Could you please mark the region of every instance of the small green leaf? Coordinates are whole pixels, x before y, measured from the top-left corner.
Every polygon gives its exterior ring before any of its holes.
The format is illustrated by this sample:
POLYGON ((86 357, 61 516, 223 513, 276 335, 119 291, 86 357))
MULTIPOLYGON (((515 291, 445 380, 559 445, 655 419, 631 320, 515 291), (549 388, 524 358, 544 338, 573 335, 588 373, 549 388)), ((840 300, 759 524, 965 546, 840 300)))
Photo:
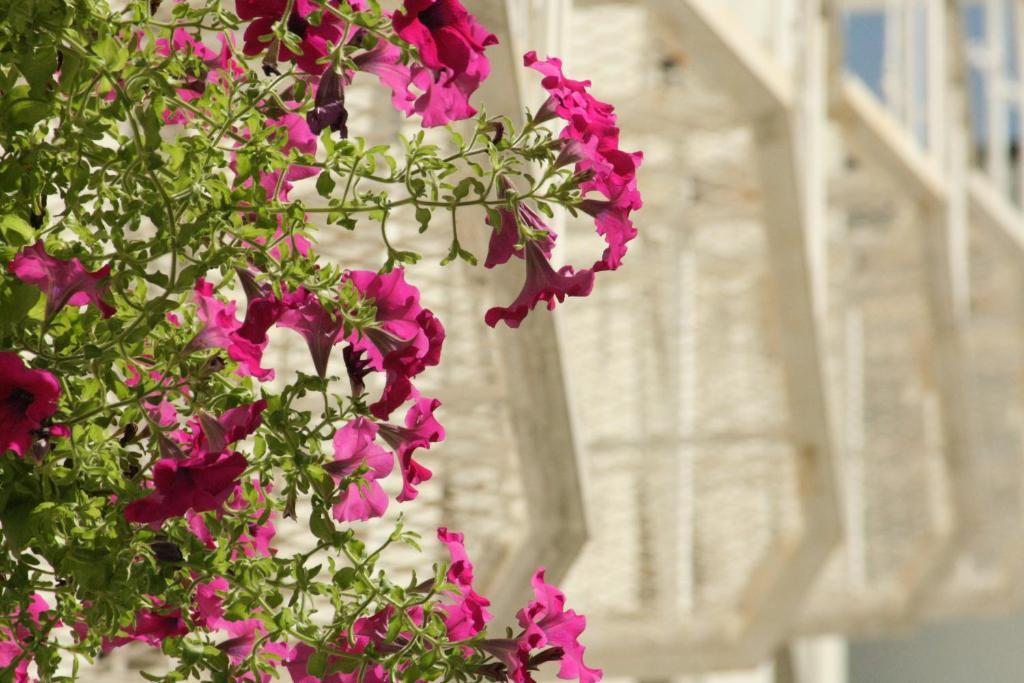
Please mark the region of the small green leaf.
POLYGON ((35 235, 35 231, 28 222, 18 216, 12 214, 8 214, 0 217, 0 233, 5 243, 16 247, 26 245, 33 241, 35 235))
POLYGON ((321 197, 327 198, 331 195, 336 187, 336 183, 329 172, 325 171, 319 174, 316 181, 316 188, 321 197))
POLYGON ((356 570, 351 567, 344 567, 334 574, 333 579, 334 584, 340 589, 344 590, 351 586, 356 576, 356 570))
POLYGON ((327 654, 322 651, 316 651, 310 655, 307 664, 307 670, 310 675, 320 679, 325 675, 327 667, 327 654))

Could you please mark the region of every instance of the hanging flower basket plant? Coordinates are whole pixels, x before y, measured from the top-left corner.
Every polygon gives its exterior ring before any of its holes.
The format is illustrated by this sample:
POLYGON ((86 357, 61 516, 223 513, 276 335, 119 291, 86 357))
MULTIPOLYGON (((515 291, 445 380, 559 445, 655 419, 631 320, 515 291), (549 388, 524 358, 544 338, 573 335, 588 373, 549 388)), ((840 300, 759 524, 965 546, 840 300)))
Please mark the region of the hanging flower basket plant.
POLYGON ((473 107, 474 94, 491 72, 487 52, 499 40, 456 0, 408 0, 392 14, 373 0, 241 0, 226 2, 4 0, 0 10, 0 262, 0 481, 0 681, 74 679, 83 665, 130 642, 145 643, 170 657, 170 670, 151 680, 437 681, 528 680, 541 664, 552 662, 561 678, 597 681, 579 640, 586 623, 537 569, 530 600, 510 630, 488 634, 489 601, 477 592, 461 534, 443 528, 425 542, 446 545, 452 559, 424 577, 383 570, 389 546, 421 542, 400 523, 379 547, 367 546, 354 531, 430 486, 430 448, 445 439, 441 402, 418 391, 419 377, 444 361, 445 328, 416 286, 419 252, 396 248, 388 235, 400 213, 415 217, 421 231, 451 231, 447 262, 478 263, 460 236, 485 231, 485 266, 522 270, 523 291, 509 304, 479 312, 479 324, 518 326, 534 308, 588 295, 602 272, 617 269, 635 232, 630 215, 642 205, 635 181, 641 154, 621 151, 614 109, 590 96, 587 83, 567 78, 558 59, 524 56, 550 97, 535 113, 485 112, 473 107), (357 82, 381 89, 397 111, 424 129, 389 146, 369 146, 347 113, 346 92, 357 82), (594 264, 552 266, 556 235, 548 225, 554 206, 592 215, 605 251, 594 264), (361 271, 317 252, 347 230, 381 235, 380 268, 361 271), (312 372, 279 372, 268 353, 279 334, 298 334, 308 347, 312 372), (286 552, 275 545, 276 524, 303 525, 308 548, 286 552))

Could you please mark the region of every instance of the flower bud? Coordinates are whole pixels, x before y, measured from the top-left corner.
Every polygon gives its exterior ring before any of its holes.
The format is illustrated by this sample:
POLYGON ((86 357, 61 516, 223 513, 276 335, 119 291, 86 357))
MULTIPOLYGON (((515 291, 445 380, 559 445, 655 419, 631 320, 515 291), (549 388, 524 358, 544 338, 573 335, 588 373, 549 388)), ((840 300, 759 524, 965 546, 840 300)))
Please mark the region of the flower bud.
POLYGON ((342 138, 348 138, 348 130, 347 125, 348 113, 345 107, 345 98, 343 78, 334 68, 329 68, 321 77, 316 90, 314 101, 314 107, 307 115, 307 122, 312 133, 318 136, 324 129, 329 128, 334 131, 340 133, 342 138))

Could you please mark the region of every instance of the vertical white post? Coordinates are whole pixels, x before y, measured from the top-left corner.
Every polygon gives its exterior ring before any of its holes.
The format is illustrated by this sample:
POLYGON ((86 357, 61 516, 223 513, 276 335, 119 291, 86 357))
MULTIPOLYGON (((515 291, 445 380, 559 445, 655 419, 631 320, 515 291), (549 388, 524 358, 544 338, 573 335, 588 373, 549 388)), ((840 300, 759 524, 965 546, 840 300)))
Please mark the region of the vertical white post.
POLYGON ((864 491, 866 486, 863 460, 865 443, 864 424, 865 379, 864 374, 864 334, 863 315, 858 302, 849 302, 844 322, 845 326, 845 423, 843 432, 844 472, 846 479, 845 495, 843 500, 844 512, 847 572, 850 583, 857 588, 863 588, 867 583, 866 525, 864 491))
POLYGON ((920 92, 919 65, 918 14, 917 16, 918 4, 912 1, 901 5, 900 10, 902 14, 901 25, 901 42, 903 54, 901 81, 901 90, 903 94, 904 122, 913 139, 918 140, 920 117, 919 96, 920 92))
POLYGON ((797 117, 802 134, 799 139, 799 173, 802 189, 802 209, 808 229, 810 267, 812 275, 811 285, 819 295, 815 299, 817 319, 827 320, 828 300, 827 260, 828 256, 827 196, 826 135, 827 117, 828 53, 826 45, 828 31, 825 23, 822 0, 802 0, 800 7, 802 43, 797 66, 800 89, 797 117))
POLYGON ((904 74, 903 64, 905 55, 902 42, 903 32, 902 28, 904 15, 902 2, 897 0, 890 0, 886 2, 884 18, 884 56, 882 80, 883 93, 886 105, 898 120, 905 122, 905 100, 907 95, 905 86, 902 82, 904 74))
POLYGON ((928 120, 927 124, 929 153, 943 166, 947 158, 946 139, 947 124, 946 121, 947 103, 946 73, 945 69, 947 44, 946 40, 945 15, 943 0, 927 0, 927 38, 928 120))
POLYGON ((1013 11, 1015 23, 1014 37, 1016 49, 1017 80, 1013 87, 1013 94, 1017 108, 1017 125, 1016 136, 1017 148, 1016 171, 1016 199, 1018 206, 1024 208, 1024 0, 1014 0, 1013 11))
POLYGON ((676 571, 676 591, 678 608, 685 613, 692 613, 696 605, 695 559, 693 554, 696 536, 696 508, 694 502, 696 493, 695 470, 696 449, 692 444, 696 434, 696 409, 698 378, 697 347, 698 264, 690 235, 684 234, 680 240, 679 264, 680 310, 679 366, 680 382, 679 422, 678 485, 677 547, 679 553, 676 571))
POLYGON ((995 185, 1004 193, 1009 191, 1008 147, 1007 82, 1005 48, 1005 34, 1007 23, 1006 6, 1003 0, 987 0, 985 4, 985 58, 984 69, 986 85, 987 123, 987 148, 986 169, 995 185))

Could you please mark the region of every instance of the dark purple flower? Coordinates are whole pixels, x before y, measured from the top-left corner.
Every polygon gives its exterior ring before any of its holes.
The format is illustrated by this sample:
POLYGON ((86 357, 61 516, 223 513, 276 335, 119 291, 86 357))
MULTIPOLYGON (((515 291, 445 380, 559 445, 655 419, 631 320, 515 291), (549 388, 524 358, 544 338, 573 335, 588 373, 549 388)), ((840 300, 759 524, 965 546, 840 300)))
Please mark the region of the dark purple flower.
POLYGON ((329 128, 333 131, 340 133, 342 138, 348 138, 348 130, 347 126, 348 114, 345 105, 344 80, 335 69, 329 68, 322 75, 317 86, 314 101, 314 108, 307 113, 306 119, 312 134, 319 135, 324 129, 329 128))

